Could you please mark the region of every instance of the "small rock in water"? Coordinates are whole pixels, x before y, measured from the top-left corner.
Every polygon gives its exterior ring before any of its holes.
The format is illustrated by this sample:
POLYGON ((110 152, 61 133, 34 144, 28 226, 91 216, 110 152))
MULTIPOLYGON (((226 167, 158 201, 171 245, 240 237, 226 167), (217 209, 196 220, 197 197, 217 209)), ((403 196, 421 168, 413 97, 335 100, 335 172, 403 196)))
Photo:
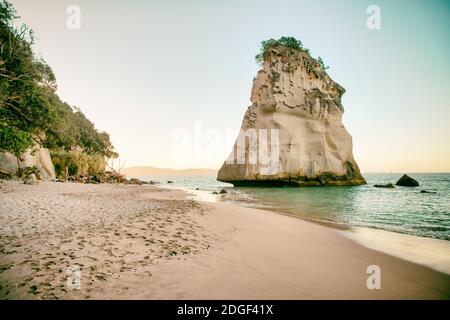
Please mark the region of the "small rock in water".
POLYGON ((200 190, 198 187, 194 190, 200 190))
POLYGON ((228 192, 224 189, 223 188, 220 192, 220 194, 225 194, 228 192))
POLYGON ((401 186, 405 186, 412 187, 419 186, 419 184, 416 180, 405 174, 397 181, 396 185, 401 186))
POLYGON ((424 190, 421 190, 420 193, 425 193, 436 194, 436 192, 424 190))
POLYGON ((384 185, 378 184, 374 185, 374 187, 381 188, 395 188, 395 186, 391 183, 389 183, 384 185))
POLYGON ((216 195, 219 194, 217 191, 215 191, 211 193, 214 194, 216 195))
POLYGON ((171 180, 167 181, 168 184, 172 184, 173 182, 174 181, 169 181, 171 180))

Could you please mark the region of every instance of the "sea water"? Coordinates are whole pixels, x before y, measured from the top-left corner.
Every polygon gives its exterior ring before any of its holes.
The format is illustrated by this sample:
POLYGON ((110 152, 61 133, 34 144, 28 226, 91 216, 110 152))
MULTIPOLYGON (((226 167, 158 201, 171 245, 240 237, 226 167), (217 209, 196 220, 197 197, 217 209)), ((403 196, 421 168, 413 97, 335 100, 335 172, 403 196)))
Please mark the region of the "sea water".
POLYGON ((157 181, 164 186, 172 186, 185 189, 207 200, 222 201, 229 201, 242 205, 272 210, 306 219, 331 223, 365 227, 440 239, 450 240, 450 173, 418 173, 409 175, 419 181, 420 187, 375 188, 374 184, 394 183, 400 178, 402 174, 393 173, 389 174, 374 174, 364 174, 368 184, 360 186, 338 187, 309 187, 305 188, 283 187, 234 187, 229 184, 219 182, 213 177, 140 177, 141 179, 157 181), (227 190, 227 194, 221 195, 212 195, 212 191, 219 191, 223 188, 227 190), (436 193, 420 193, 421 189, 436 193), (166 184, 169 179, 174 184, 166 184))

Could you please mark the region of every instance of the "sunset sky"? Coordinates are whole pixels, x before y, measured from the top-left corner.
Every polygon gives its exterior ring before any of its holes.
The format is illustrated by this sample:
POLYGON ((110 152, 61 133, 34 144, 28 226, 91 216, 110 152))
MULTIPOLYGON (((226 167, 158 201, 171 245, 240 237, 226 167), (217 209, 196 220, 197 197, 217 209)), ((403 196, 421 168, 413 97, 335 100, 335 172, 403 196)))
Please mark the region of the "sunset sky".
POLYGON ((60 97, 69 104, 79 107, 98 128, 109 133, 116 148, 128 166, 139 165, 178 168, 201 167, 218 168, 228 155, 250 99, 252 80, 259 68, 254 59, 262 40, 284 36, 293 36, 302 41, 314 57, 321 56, 330 68, 328 72, 332 78, 346 89, 343 101, 345 112, 343 122, 353 137, 355 158, 363 172, 450 172, 450 1, 444 1, 230 1, 170 1, 42 0, 38 1, 12 0, 22 20, 36 32, 35 50, 55 71, 60 97), (181 132, 191 135, 191 154, 181 157, 173 155, 178 145, 173 136, 181 132), (381 9, 381 30, 368 30, 366 8, 375 4, 381 9), (68 5, 77 5, 81 11, 81 29, 71 30, 66 26, 68 5))

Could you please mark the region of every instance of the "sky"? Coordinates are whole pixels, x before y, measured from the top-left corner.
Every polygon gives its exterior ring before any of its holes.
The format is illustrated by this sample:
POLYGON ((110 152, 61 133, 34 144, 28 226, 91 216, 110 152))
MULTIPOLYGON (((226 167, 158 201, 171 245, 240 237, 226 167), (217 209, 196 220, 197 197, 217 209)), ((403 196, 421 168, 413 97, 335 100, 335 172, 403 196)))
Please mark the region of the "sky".
POLYGON ((356 1, 251 1, 185 0, 181 1, 95 0, 11 0, 22 20, 34 30, 36 37, 35 51, 53 68, 58 84, 58 93, 63 100, 80 108, 98 129, 110 133, 112 141, 126 166, 145 165, 174 168, 206 167, 218 169, 230 152, 246 109, 250 104, 252 80, 259 68, 254 59, 262 40, 284 36, 293 36, 302 41, 314 57, 321 56, 329 67, 327 71, 332 78, 346 89, 343 99, 344 113, 343 122, 353 138, 353 154, 363 172, 450 172, 450 1, 426 0, 356 1), (371 4, 380 7, 380 29, 368 29, 366 22, 370 15, 366 10, 371 4), (71 4, 80 9, 79 29, 74 28, 71 4))

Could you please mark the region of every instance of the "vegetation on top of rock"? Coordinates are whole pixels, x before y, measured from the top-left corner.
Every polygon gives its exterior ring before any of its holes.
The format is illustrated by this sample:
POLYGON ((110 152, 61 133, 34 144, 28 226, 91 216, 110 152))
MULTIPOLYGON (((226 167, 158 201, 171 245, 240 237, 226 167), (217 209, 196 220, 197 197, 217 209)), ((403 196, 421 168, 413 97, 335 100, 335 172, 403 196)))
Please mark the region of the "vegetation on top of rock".
POLYGON ((62 102, 56 93, 56 80, 52 70, 43 60, 36 57, 32 48, 34 41, 33 32, 26 24, 15 28, 14 23, 18 17, 12 5, 7 0, 0 0, 0 150, 8 151, 18 156, 34 144, 33 140, 48 148, 68 151, 80 148, 86 153, 99 155, 107 157, 116 156, 108 134, 97 130, 92 122, 88 120, 80 110, 62 102))
POLYGON ((329 69, 329 66, 325 66, 325 64, 322 58, 319 56, 317 60, 318 63, 320 68, 324 70, 325 70, 329 69))
MULTIPOLYGON (((261 65, 263 64, 265 54, 269 51, 268 50, 277 46, 282 45, 292 49, 301 51, 306 53, 310 56, 310 50, 304 46, 302 42, 293 37, 287 37, 283 36, 277 40, 272 38, 267 40, 262 41, 260 45, 260 51, 255 57, 256 62, 261 65)), ((318 57, 317 62, 320 67, 324 70, 328 69, 329 67, 325 65, 323 59, 320 57, 318 57)))

